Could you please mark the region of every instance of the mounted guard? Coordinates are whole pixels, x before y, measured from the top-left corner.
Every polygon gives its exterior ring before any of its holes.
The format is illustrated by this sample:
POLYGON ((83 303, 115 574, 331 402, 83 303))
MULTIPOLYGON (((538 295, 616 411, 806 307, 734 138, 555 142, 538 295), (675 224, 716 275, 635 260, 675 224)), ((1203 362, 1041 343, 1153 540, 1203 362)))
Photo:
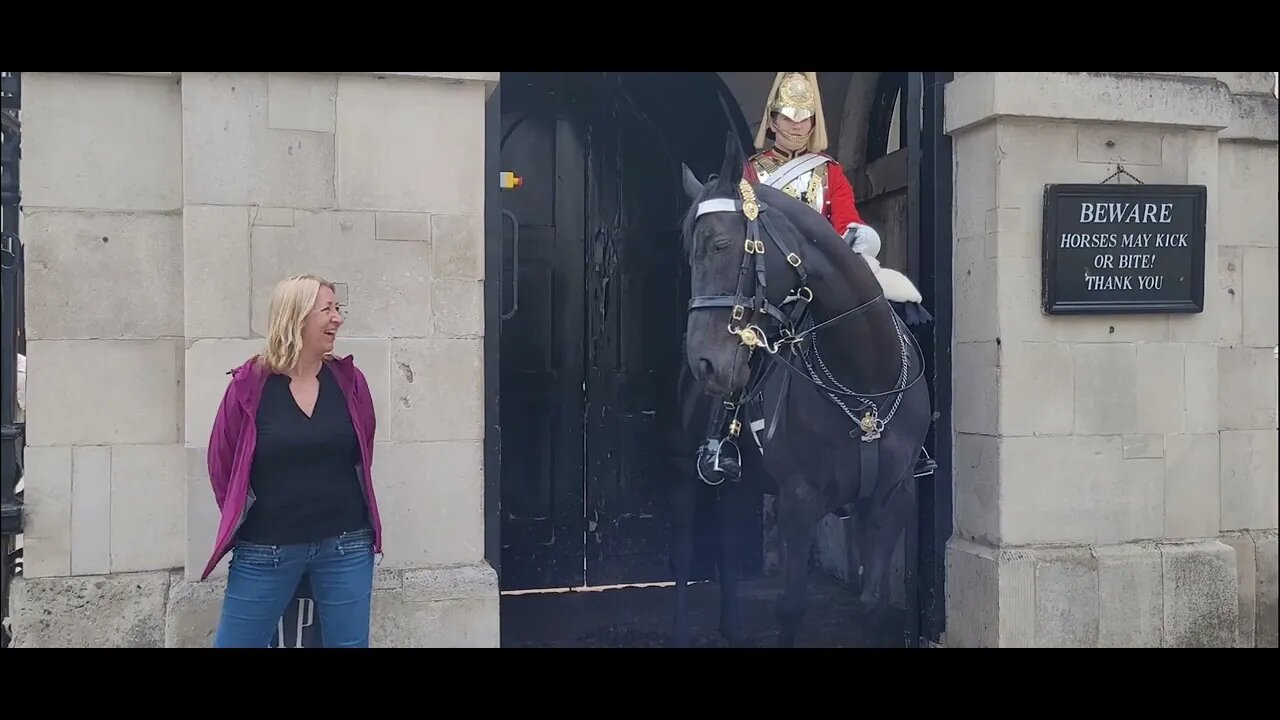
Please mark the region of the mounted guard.
POLYGON ((906 276, 896 270, 881 267, 877 257, 881 249, 880 235, 863 220, 857 208, 854 192, 839 162, 825 152, 829 143, 816 72, 779 72, 775 77, 755 140, 756 154, 748 159, 743 174, 747 181, 771 186, 801 200, 825 217, 852 248, 867 261, 900 317, 910 326, 930 322, 933 318, 921 305, 922 295, 906 276), (772 139, 774 144, 766 149, 766 141, 772 139))

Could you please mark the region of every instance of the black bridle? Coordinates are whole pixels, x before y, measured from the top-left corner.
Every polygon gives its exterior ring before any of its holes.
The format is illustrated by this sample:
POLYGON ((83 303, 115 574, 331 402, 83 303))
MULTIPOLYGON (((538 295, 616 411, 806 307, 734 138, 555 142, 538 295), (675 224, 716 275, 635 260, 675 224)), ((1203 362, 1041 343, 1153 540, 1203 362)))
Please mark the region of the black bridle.
MULTIPOLYGON (((819 381, 806 357, 807 373, 796 367, 780 352, 785 345, 792 349, 820 328, 865 310, 885 298, 882 290, 873 298, 819 324, 799 330, 807 320, 813 296, 801 258, 782 238, 767 212, 771 208, 758 200, 750 183, 744 179, 738 183, 738 197, 706 199, 697 205, 695 218, 714 212, 742 213, 746 219, 745 251, 734 295, 695 296, 689 301, 688 312, 707 309, 730 308, 731 318, 727 330, 752 352, 757 348, 762 348, 796 374, 826 393, 858 426, 849 435, 860 434, 862 440, 869 443, 879 438, 905 392, 923 377, 923 362, 917 363, 920 370, 914 379, 904 385, 908 361, 906 353, 907 334, 898 326, 899 339, 902 344, 902 374, 895 389, 880 393, 861 393, 843 387, 833 388, 819 381), (766 296, 765 245, 759 238, 761 226, 797 276, 798 281, 789 296, 797 299, 788 312, 770 302, 766 296), (872 397, 898 396, 890 413, 882 422, 872 397), (756 318, 760 315, 768 316, 777 323, 779 336, 772 344, 756 318), (866 412, 860 419, 837 396, 845 396, 862 401, 857 412, 866 412), (755 286, 748 295, 748 282, 755 286)), ((726 397, 711 417, 707 441, 699 448, 698 473, 708 485, 720 485, 726 476, 736 481, 740 479, 740 453, 735 442, 741 431, 740 409, 760 391, 771 367, 758 374, 752 370, 753 379, 735 396, 726 397), (727 458, 722 455, 727 447, 733 450, 736 458, 727 458)), ((833 383, 839 384, 818 358, 819 365, 833 383)))

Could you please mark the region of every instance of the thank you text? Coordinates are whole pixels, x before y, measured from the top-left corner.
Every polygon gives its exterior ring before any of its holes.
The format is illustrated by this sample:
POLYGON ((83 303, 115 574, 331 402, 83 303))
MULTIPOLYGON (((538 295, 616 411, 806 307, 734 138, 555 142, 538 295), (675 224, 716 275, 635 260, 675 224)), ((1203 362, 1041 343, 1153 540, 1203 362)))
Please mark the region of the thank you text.
POLYGON ((1051 185, 1046 188, 1044 222, 1042 286, 1046 313, 1201 312, 1203 305, 1206 194, 1204 186, 1098 185, 1051 185))

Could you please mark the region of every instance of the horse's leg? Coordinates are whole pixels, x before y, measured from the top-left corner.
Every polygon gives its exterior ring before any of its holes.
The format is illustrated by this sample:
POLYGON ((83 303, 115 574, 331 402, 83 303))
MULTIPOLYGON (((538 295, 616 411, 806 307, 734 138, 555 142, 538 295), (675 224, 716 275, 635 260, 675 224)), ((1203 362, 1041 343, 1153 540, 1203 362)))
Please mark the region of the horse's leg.
POLYGON ((793 647, 807 604, 807 582, 809 553, 817 523, 824 513, 819 498, 799 479, 792 477, 780 491, 778 498, 778 522, 782 538, 782 564, 784 580, 784 590, 779 599, 777 610, 780 630, 778 643, 780 647, 793 647))
POLYGON ((749 499, 761 497, 738 485, 729 488, 727 483, 722 487, 719 499, 720 540, 719 557, 720 610, 720 633, 733 648, 746 645, 737 589, 738 574, 742 565, 743 527, 750 510, 749 499))
POLYGON ((694 477, 680 477, 672 495, 674 513, 672 522, 671 553, 675 586, 675 604, 671 642, 675 647, 688 647, 690 643, 690 632, 688 616, 688 586, 691 570, 697 490, 694 477))
POLYGON ((867 505, 867 509, 858 519, 863 530, 860 534, 862 539, 864 571, 859 602, 865 610, 878 609, 884 600, 883 589, 886 584, 888 567, 897 541, 907 524, 908 514, 914 510, 911 473, 914 464, 907 469, 908 477, 894 483, 888 491, 887 497, 875 496, 867 505))

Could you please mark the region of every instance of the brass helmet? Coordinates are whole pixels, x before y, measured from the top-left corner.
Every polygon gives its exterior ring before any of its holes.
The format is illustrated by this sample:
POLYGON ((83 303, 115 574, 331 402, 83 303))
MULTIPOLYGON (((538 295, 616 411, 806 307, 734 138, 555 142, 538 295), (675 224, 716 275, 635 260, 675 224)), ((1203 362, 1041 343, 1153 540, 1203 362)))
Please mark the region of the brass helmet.
POLYGON ((778 72, 768 96, 764 113, 755 140, 756 149, 764 149, 772 113, 779 113, 797 122, 814 117, 813 129, 809 137, 808 150, 812 152, 823 152, 829 145, 817 78, 815 72, 778 72))

